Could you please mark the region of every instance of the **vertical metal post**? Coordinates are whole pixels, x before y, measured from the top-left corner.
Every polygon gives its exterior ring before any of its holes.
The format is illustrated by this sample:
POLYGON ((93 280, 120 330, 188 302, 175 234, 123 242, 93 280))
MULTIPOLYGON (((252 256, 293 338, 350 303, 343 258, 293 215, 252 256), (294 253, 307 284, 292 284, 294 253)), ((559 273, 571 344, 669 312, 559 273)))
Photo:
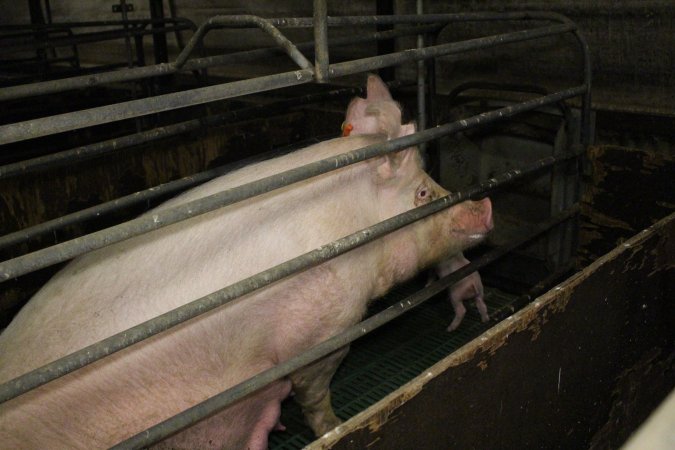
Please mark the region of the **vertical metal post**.
MULTIPOLYGON (((376 13, 378 16, 383 15, 394 15, 394 0, 376 0, 376 13)), ((379 40, 377 43, 377 54, 380 55, 393 53, 396 51, 394 43, 394 40, 379 40)), ((395 67, 385 67, 380 69, 379 70, 379 75, 383 81, 393 81, 395 78, 395 67)), ((381 32, 394 29, 393 25, 376 25, 376 31, 381 32)))
POLYGON ((327 79, 328 75, 329 56, 327 38, 327 4, 326 0, 313 0, 314 12, 314 29, 315 51, 315 75, 318 82, 323 82, 327 79))
MULTIPOLYGON (((164 31, 157 33, 153 33, 153 46, 154 50, 155 64, 165 63, 168 62, 168 52, 166 34, 164 31)), ((158 20, 164 19, 163 0, 149 0, 151 18, 158 20)), ((156 82, 161 92, 165 90, 161 88, 169 85, 170 76, 156 77, 156 82)), ((152 23, 152 30, 164 28, 165 24, 166 23, 152 23)))
MULTIPOLYGON (((176 28, 175 35, 176 41, 178 49, 182 51, 185 46, 181 31, 176 28)), ((176 9, 175 0, 169 0, 168 3, 170 15, 171 18, 174 19, 177 17, 176 13, 176 9)))
MULTIPOLYGON (((128 22, 128 13, 129 9, 125 0, 120 0, 120 8, 123 24, 123 28, 125 32, 124 37, 127 60, 127 67, 132 68, 134 65, 134 59, 130 36, 129 32, 130 26, 128 22)), ((137 133, 141 131, 144 118, 135 118, 134 121, 137 133)), ((138 98, 138 85, 135 81, 131 86, 132 97, 135 99, 138 98)), ((138 53, 138 41, 140 37, 135 38, 136 50, 138 53)))
MULTIPOLYGON (((579 191, 579 180, 578 158, 565 161, 560 161, 553 166, 551 173, 551 194, 550 215, 554 216, 569 208, 578 201, 579 191)), ((554 272, 570 264, 576 252, 576 238, 578 223, 573 219, 569 219, 550 231, 548 238, 548 261, 551 271, 554 272)), ((560 157, 573 152, 579 141, 583 118, 579 119, 572 114, 567 117, 563 117, 563 122, 554 143, 553 156, 560 157)))
MULTIPOLYGON (((125 46, 127 57, 127 67, 133 67, 134 63, 133 53, 131 44, 131 40, 128 30, 129 32, 128 14, 126 0, 120 0, 120 7, 122 18, 123 24, 123 28, 125 32, 124 38, 125 42, 125 46)), ((133 96, 136 98, 136 95, 133 96)))
MULTIPOLYGON (((163 32, 153 34, 153 43, 155 55, 155 64, 168 62, 168 49, 167 47, 166 34, 163 32)), ((164 19, 163 0, 150 0, 150 8, 151 18, 159 20, 164 19)), ((153 30, 163 28, 165 24, 161 23, 153 23, 152 26, 153 30)))
MULTIPOLYGON (((46 24, 45 21, 41 5, 41 0, 29 0, 28 2, 30 18, 31 18, 31 24, 38 27, 46 24)), ((48 73, 50 68, 47 53, 50 49, 37 46, 36 50, 36 57, 41 65, 41 68, 44 74, 48 73)), ((39 43, 46 41, 48 36, 46 30, 37 28, 34 33, 34 40, 39 43)))
POLYGON ((45 9, 46 19, 48 24, 52 24, 52 16, 51 11, 50 0, 45 0, 45 9))
MULTIPOLYGON (((427 61, 426 71, 427 87, 427 96, 426 109, 427 113, 426 126, 431 128, 439 123, 435 115, 436 111, 435 107, 436 85, 436 58, 432 58, 427 61)), ((435 140, 427 143, 427 155, 429 163, 428 172, 433 179, 440 181, 441 171, 440 161, 441 157, 441 153, 440 140, 435 140)), ((436 46, 438 39, 438 31, 426 35, 426 44, 431 47, 436 46)))
POLYGON ((591 121, 591 88, 592 82, 591 67, 590 50, 587 42, 583 36, 576 30, 574 33, 578 40, 580 47, 580 49, 584 57, 582 79, 587 88, 587 89, 582 98, 580 137, 581 145, 585 148, 591 144, 593 139, 592 137, 593 133, 591 121))
MULTIPOLYGON (((418 130, 424 130, 426 127, 426 88, 425 84, 426 72, 426 63, 423 59, 417 62, 417 122, 418 130)), ((416 14, 421 15, 423 14, 423 0, 416 0, 416 14)), ((423 34, 417 34, 417 48, 420 49, 424 47, 424 38, 423 34)), ((419 145, 420 151, 424 153, 426 150, 426 142, 419 145)))

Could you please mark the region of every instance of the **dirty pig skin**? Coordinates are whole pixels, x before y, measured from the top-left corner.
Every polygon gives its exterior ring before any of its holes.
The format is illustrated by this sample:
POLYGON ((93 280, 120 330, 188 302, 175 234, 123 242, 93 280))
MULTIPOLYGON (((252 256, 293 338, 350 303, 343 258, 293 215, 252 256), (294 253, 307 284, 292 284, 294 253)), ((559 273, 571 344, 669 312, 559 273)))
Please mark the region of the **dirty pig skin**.
MULTIPOLYGON (((493 226, 489 199, 476 202, 464 202, 308 270, 301 272, 53 381, 0 405, 0 445, 4 448, 35 449, 108 448, 256 374, 294 356, 362 319, 368 303, 398 283, 477 242, 493 226)), ((75 259, 54 276, 24 307, 0 337, 0 382, 7 381, 52 361, 315 248, 448 194, 422 171, 418 149, 408 148, 396 153, 364 161, 104 248, 75 259)), ((280 403, 292 391, 315 435, 321 435, 339 423, 331 407, 329 382, 348 349, 343 349, 248 396, 215 415, 162 442, 155 448, 194 449, 267 449, 268 433, 279 427, 280 403)), ((252 165, 213 180, 172 199, 157 208, 164 209, 305 164, 415 132, 413 124, 401 124, 401 110, 379 77, 368 77, 367 98, 355 98, 350 105, 346 119, 358 133, 323 142, 284 156, 252 165)))

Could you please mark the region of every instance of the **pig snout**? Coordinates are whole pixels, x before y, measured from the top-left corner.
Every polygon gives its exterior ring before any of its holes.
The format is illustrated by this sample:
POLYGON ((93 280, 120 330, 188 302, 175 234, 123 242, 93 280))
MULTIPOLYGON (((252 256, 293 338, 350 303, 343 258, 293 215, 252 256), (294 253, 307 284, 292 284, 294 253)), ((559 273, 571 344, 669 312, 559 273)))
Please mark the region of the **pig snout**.
POLYGON ((458 205, 459 210, 456 214, 453 226, 451 232, 464 238, 470 241, 480 240, 493 229, 492 207, 491 202, 488 197, 478 201, 467 201, 458 205))

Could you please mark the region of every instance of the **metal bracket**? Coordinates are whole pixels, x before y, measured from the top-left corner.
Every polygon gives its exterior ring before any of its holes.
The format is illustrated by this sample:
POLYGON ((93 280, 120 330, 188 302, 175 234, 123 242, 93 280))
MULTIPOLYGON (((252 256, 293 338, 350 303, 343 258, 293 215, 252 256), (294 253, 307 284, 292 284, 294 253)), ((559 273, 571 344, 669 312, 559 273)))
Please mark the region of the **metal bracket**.
POLYGON ((122 13, 123 11, 123 7, 125 12, 133 12, 134 10, 134 5, 129 3, 123 3, 121 4, 113 4, 112 7, 112 12, 115 13, 122 13))

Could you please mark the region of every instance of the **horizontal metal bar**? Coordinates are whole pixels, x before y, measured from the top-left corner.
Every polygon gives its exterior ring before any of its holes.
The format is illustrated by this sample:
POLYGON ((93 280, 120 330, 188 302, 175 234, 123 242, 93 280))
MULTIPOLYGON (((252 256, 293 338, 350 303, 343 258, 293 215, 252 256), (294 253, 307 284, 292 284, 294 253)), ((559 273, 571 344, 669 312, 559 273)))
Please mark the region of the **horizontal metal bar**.
POLYGON ((415 49, 340 63, 329 65, 329 77, 338 77, 348 75, 358 71, 370 71, 407 62, 414 61, 460 53, 512 43, 526 41, 548 36, 552 36, 574 31, 577 27, 573 24, 561 24, 495 35, 433 46, 419 49, 415 49))
MULTIPOLYGON (((264 88, 251 89, 250 85, 265 86, 266 90, 314 81, 314 72, 306 69, 298 71, 196 89, 189 91, 167 94, 149 99, 134 100, 111 105, 0 126, 0 144, 10 143, 47 135, 140 116, 214 101, 254 92, 258 92, 264 88)), ((572 23, 491 36, 458 43, 445 44, 423 49, 413 49, 381 56, 361 59, 329 66, 329 77, 337 77, 393 65, 403 62, 492 47, 498 45, 553 35, 575 30, 576 26, 572 23)))
MULTIPOLYGON (((97 217, 169 194, 179 192, 229 172, 246 164, 255 162, 266 155, 270 157, 275 156, 276 152, 272 151, 216 168, 162 184, 107 202, 23 229, 5 235, 0 237, 0 250, 71 225, 97 217)), ((360 93, 364 88, 346 88, 319 94, 312 94, 288 101, 242 109, 213 117, 209 117, 196 121, 201 124, 216 125, 230 119, 235 119, 239 120, 255 116, 262 108, 268 112, 332 97, 360 93)), ((75 162, 63 157, 52 163, 50 167, 75 162)), ((159 137, 164 137, 181 132, 176 129, 176 133, 165 133, 159 137)), ((36 170, 44 167, 40 165, 31 169, 36 170)), ((116 150, 124 147, 118 146, 109 150, 116 150)), ((0 179, 3 173, 0 166, 0 179)))
POLYGON ((30 42, 15 43, 10 46, 5 47, 5 51, 9 52, 70 46, 81 44, 113 40, 131 36, 141 36, 164 33, 170 33, 181 30, 195 29, 186 23, 179 25, 173 25, 159 28, 145 29, 125 29, 101 31, 95 32, 75 34, 71 36, 51 38, 50 39, 30 42))
MULTIPOLYGON (((218 66, 272 57, 282 54, 282 49, 274 47, 187 60, 182 68, 177 68, 174 63, 165 63, 149 66, 127 68, 123 70, 79 76, 68 78, 7 87, 0 90, 0 101, 4 101, 21 98, 101 85, 109 83, 131 81, 176 73, 180 71, 191 71, 218 66)), ((439 25, 424 25, 403 28, 382 32, 377 32, 334 38, 328 44, 332 46, 356 44, 376 40, 390 39, 420 33, 432 32, 439 29, 439 25)), ((310 50, 314 48, 314 41, 296 44, 299 50, 310 50)))
MULTIPOLYGON (((277 152, 269 152, 166 183, 79 211, 27 228, 16 231, 0 237, 0 249, 33 239, 38 236, 53 232, 58 229, 97 217, 168 194, 178 192, 197 185, 247 164, 252 163, 264 156, 274 156, 277 152)), ((279 110, 287 110, 287 108, 337 97, 360 94, 366 89, 362 87, 339 89, 317 94, 312 94, 279 102, 232 111, 223 114, 152 130, 150 136, 133 144, 166 137, 196 128, 202 125, 213 126, 223 123, 231 119, 241 120, 258 116, 261 110, 269 113, 279 110)), ((19 169, 24 173, 43 168, 58 166, 79 161, 80 153, 76 149, 7 166, 0 166, 0 179, 3 179, 3 169, 12 166, 20 165, 19 169), (32 161, 35 165, 23 165, 32 161), (59 155, 55 160, 48 158, 59 155)), ((105 151, 111 151, 125 148, 118 138, 105 151)), ((399 86, 401 82, 389 82, 388 87, 399 86)), ((141 138, 149 132, 141 132, 141 138)))
MULTIPOLYGON (((342 88, 320 93, 306 95, 299 97, 258 106, 237 109, 221 114, 186 121, 160 127, 125 136, 83 146, 27 160, 0 166, 0 179, 26 174, 34 171, 57 167, 92 158, 129 147, 192 131, 200 128, 221 125, 233 120, 241 120, 258 117, 263 112, 270 114, 276 111, 285 111, 289 108, 318 101, 350 95, 356 95, 363 92, 363 88, 359 87, 352 88, 342 88)), ((390 87, 399 85, 402 83, 387 83, 390 87)))
MULTIPOLYGON (((415 15, 334 16, 327 16, 327 26, 380 25, 412 24, 427 23, 443 23, 473 21, 482 21, 545 20, 561 22, 569 22, 568 18, 561 14, 545 11, 524 11, 520 12, 477 12, 415 15)), ((93 21, 89 22, 78 22, 25 25, 0 25, 0 30, 15 30, 34 29, 38 31, 45 29, 115 26, 123 25, 125 21, 93 21)), ((275 27, 286 28, 300 27, 307 28, 313 27, 313 18, 309 17, 301 18, 267 18, 275 27)), ((165 19, 134 19, 127 22, 132 25, 143 24, 150 24, 166 22, 188 22, 188 19, 180 18, 165 19)))
MULTIPOLYGON (((386 25, 407 24, 438 23, 507 20, 545 20, 566 23, 571 23, 569 19, 559 13, 540 11, 525 11, 521 12, 509 12, 505 13, 485 12, 452 13, 446 14, 400 15, 362 16, 328 16, 326 25, 333 26, 386 25)), ((301 18, 277 18, 269 19, 274 25, 280 28, 308 28, 313 26, 313 19, 308 17, 301 18)))
POLYGON ((86 75, 72 77, 64 79, 47 81, 7 87, 0 90, 0 101, 4 101, 27 97, 47 94, 75 89, 91 87, 109 83, 136 80, 175 73, 178 71, 172 64, 168 63, 155 64, 157 65, 130 68, 122 70, 86 75))
POLYGON ((48 135, 137 117, 244 95, 307 83, 313 81, 313 70, 299 70, 245 80, 210 86, 148 98, 135 100, 37 119, 0 126, 0 145, 48 135))
POLYGON ((557 162, 567 158, 549 156, 534 162, 520 169, 514 169, 491 179, 464 192, 454 193, 425 205, 401 214, 337 240, 212 293, 105 339, 0 385, 0 404, 39 386, 166 330, 230 302, 235 299, 280 280, 298 271, 310 268, 367 243, 416 221, 492 189, 511 183, 551 166, 557 162))
POLYGON ((52 29, 54 30, 34 31, 19 32, 11 34, 0 34, 0 41, 8 41, 6 40, 14 41, 18 39, 25 38, 31 38, 17 42, 20 43, 30 41, 34 41, 36 38, 36 33, 39 33, 44 36, 43 38, 49 39, 53 35, 60 35, 71 36, 75 34, 69 29, 52 29))
POLYGON ((377 156, 396 151, 452 133, 492 122, 585 93, 585 86, 580 86, 513 105, 487 112, 456 122, 436 127, 407 136, 376 144, 289 170, 278 174, 181 205, 145 216, 72 240, 0 263, 0 282, 67 260, 93 250, 187 219, 290 184, 377 156))
POLYGON ((306 351, 224 391, 112 447, 115 450, 143 448, 158 442, 218 412, 234 402, 291 373, 326 356, 399 317, 406 312, 420 305, 471 273, 500 258, 578 213, 578 208, 575 207, 539 225, 536 230, 525 238, 513 243, 493 250, 479 257, 467 265, 448 275, 392 306, 318 344, 306 351))
MULTIPOLYGON (((30 24, 8 25, 0 25, 0 32, 7 30, 12 31, 17 30, 44 31, 74 28, 103 27, 112 26, 124 26, 125 24, 134 25, 146 25, 169 23, 185 23, 195 25, 192 21, 186 18, 163 18, 159 19, 131 19, 126 21, 120 20, 89 21, 73 22, 57 22, 45 24, 30 24)), ((0 38, 4 37, 0 33, 0 38)))
POLYGON ((127 195, 114 200, 97 205, 30 227, 0 237, 0 250, 23 242, 27 242, 39 236, 47 234, 68 226, 103 216, 116 211, 169 194, 176 193, 195 186, 228 172, 225 166, 202 172, 195 175, 186 177, 127 195))

